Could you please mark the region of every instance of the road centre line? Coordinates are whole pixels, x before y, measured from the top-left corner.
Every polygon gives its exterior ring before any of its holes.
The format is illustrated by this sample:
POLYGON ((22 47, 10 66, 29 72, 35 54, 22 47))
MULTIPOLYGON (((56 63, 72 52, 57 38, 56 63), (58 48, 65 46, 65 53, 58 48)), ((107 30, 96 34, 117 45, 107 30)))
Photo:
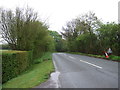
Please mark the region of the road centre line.
POLYGON ((80 60, 80 61, 88 64, 101 69, 103 68, 99 66, 88 62, 86 61, 80 60))
POLYGON ((70 58, 75 59, 74 57, 70 56, 69 55, 70 58))

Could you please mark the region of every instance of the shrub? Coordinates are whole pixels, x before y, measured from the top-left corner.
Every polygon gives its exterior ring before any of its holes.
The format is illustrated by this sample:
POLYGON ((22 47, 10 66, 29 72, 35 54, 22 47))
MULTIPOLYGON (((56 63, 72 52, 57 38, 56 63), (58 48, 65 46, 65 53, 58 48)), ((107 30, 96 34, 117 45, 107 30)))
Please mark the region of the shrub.
POLYGON ((32 63, 32 54, 31 56, 32 52, 28 51, 13 51, 7 50, 9 51, 3 51, 2 54, 2 83, 4 83, 13 78, 17 76, 27 69, 32 63))
POLYGON ((11 49, 9 45, 7 44, 1 44, 0 47, 0 49, 6 49, 10 50, 11 49))
POLYGON ((41 57, 37 59, 35 59, 34 63, 37 64, 38 64, 44 61, 48 60, 52 60, 52 57, 51 52, 47 52, 43 54, 42 57, 41 57))

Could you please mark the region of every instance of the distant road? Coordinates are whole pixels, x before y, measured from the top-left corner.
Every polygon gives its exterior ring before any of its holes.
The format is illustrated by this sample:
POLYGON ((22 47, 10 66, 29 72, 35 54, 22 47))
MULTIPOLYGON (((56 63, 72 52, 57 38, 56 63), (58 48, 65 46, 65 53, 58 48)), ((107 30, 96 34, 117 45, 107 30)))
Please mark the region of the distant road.
POLYGON ((59 87, 62 88, 118 88, 118 63, 116 62, 106 60, 102 59, 95 58, 81 55, 70 54, 64 53, 54 53, 53 56, 53 61, 55 65, 56 71, 60 72, 59 77, 59 87))

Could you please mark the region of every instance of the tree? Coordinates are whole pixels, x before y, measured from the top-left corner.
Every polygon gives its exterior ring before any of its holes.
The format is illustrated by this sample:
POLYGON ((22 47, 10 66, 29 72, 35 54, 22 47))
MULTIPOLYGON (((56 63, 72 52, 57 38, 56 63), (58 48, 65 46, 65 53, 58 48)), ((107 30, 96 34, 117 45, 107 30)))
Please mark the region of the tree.
MULTIPOLYGON (((68 44, 69 51, 78 51, 78 47, 79 47, 77 44, 79 40, 77 38, 79 37, 80 39, 81 35, 85 34, 86 37, 86 35, 88 36, 89 34, 89 37, 87 41, 89 41, 89 44, 86 46, 88 46, 90 51, 88 52, 90 53, 94 52, 92 51, 94 46, 93 45, 93 40, 92 40, 95 34, 96 32, 97 34, 96 29, 98 29, 100 27, 101 23, 99 19, 95 16, 95 13, 90 12, 86 14, 78 17, 75 19, 67 23, 66 27, 63 27, 63 31, 64 31, 62 34, 66 40, 67 40, 68 44)), ((83 46, 86 44, 88 43, 83 43, 83 46)))
POLYGON ((100 44, 100 46, 101 50, 105 50, 109 48, 111 48, 113 50, 113 54, 120 55, 119 53, 120 51, 120 25, 119 24, 115 24, 114 22, 112 23, 103 24, 98 30, 98 36, 100 44))
MULTIPOLYGON (((31 24, 35 22, 37 18, 37 13, 34 13, 32 9, 28 8, 25 10, 18 8, 17 7, 14 13, 12 10, 5 10, 1 9, 1 13, 0 14, 1 20, 0 25, 1 23, 2 38, 4 38, 4 40, 8 42, 8 43, 11 47, 12 49, 16 49, 25 50, 25 48, 23 48, 28 46, 25 46, 27 41, 28 41, 28 40, 27 36, 28 37, 30 33, 34 33, 30 31, 31 27, 31 24)), ((33 38, 28 38, 31 39, 33 38)), ((31 40, 30 40, 29 41, 33 41, 31 40)))
POLYGON ((83 53, 87 53, 90 54, 88 53, 97 54, 99 48, 98 45, 97 34, 96 36, 93 32, 93 34, 87 33, 85 34, 79 35, 76 40, 77 40, 77 43, 76 43, 78 51, 83 53), (92 43, 91 40, 90 39, 92 39, 92 43), (92 46, 89 45, 92 44, 92 46))
POLYGON ((1 9, 1 15, 0 13, 1 19, 0 25, 1 23, 2 36, 8 43, 11 47, 13 49, 18 50, 22 50, 33 51, 33 54, 34 58, 40 57, 43 53, 47 51, 52 50, 54 49, 53 40, 53 38, 49 35, 48 30, 48 26, 44 23, 38 19, 37 13, 33 11, 34 10, 30 8, 24 9, 16 8, 15 12, 14 12, 11 10, 5 10, 1 9))
POLYGON ((56 31, 49 31, 50 35, 52 36, 54 40, 55 50, 58 51, 66 51, 67 47, 66 46, 66 42, 63 38, 62 40, 62 35, 61 35, 56 31))

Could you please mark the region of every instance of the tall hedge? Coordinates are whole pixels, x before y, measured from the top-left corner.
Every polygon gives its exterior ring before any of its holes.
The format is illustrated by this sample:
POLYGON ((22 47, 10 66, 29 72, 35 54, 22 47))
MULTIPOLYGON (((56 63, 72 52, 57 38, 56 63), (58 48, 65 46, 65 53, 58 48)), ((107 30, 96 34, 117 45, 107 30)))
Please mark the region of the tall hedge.
POLYGON ((27 69, 32 63, 32 54, 31 56, 32 52, 28 51, 4 51, 2 54, 2 83, 4 83, 13 78, 17 76, 27 69))

